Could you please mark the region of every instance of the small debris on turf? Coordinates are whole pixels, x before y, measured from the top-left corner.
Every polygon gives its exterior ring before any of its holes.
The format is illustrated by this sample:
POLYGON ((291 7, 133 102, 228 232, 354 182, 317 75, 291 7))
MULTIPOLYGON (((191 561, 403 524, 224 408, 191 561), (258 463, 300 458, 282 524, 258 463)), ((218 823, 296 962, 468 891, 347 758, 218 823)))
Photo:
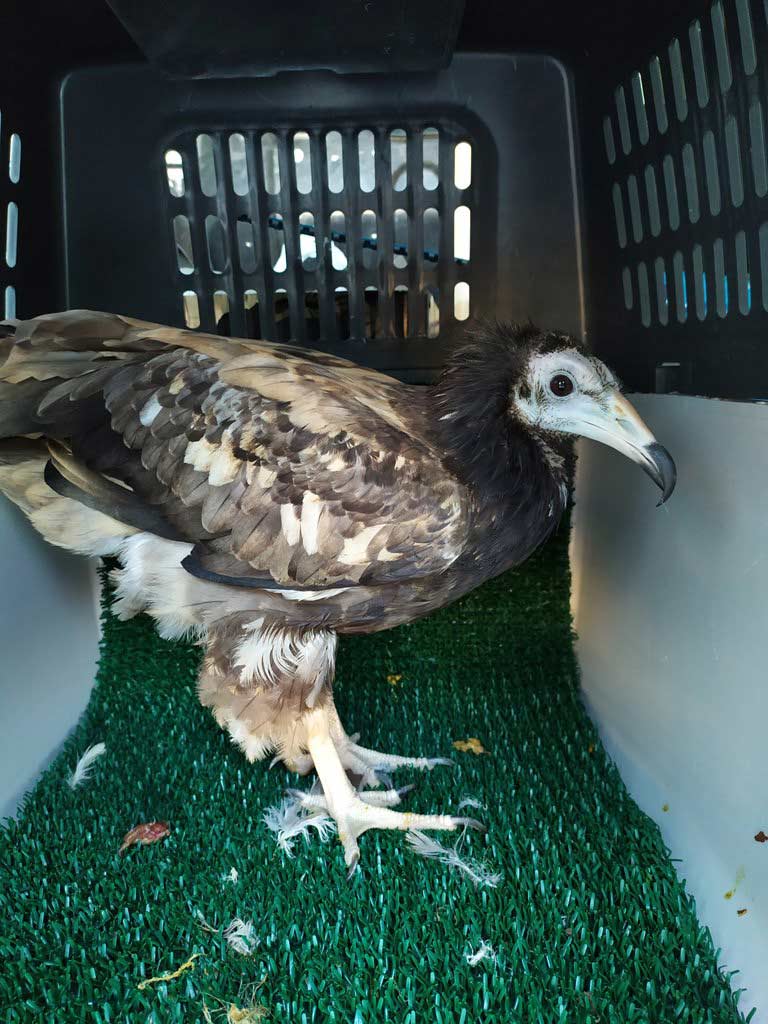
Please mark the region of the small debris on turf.
POLYGON ((497 954, 491 945, 483 940, 476 951, 465 954, 465 959, 468 965, 474 967, 482 961, 487 959, 495 964, 497 961, 497 954))
POLYGON ((252 921, 246 922, 239 918, 234 918, 223 931, 223 935, 229 947, 244 956, 252 956, 259 941, 255 934, 255 929, 252 921))
POLYGON ((402 674, 388 674, 386 678, 388 683, 392 686, 395 687, 400 683, 403 677, 402 674))
POLYGON ((452 745, 455 749, 461 752, 470 752, 476 755, 487 754, 489 753, 478 738, 471 737, 466 740, 455 740, 452 745))
POLYGON ((232 867, 229 872, 229 873, 222 875, 221 880, 225 883, 233 884, 233 885, 238 883, 239 876, 238 872, 236 868, 232 867))
POLYGON ((136 826, 127 832, 123 838, 119 851, 121 853, 129 847, 137 844, 146 845, 154 843, 166 837, 170 834, 170 828, 167 823, 158 821, 148 822, 136 826))
POLYGON ((747 908, 741 908, 737 910, 737 916, 741 917, 747 914, 747 908))
POLYGON ((765 831, 761 830, 754 837, 755 841, 759 843, 763 843, 768 842, 768 836, 765 831))
POLYGON ((106 747, 103 742, 99 742, 88 747, 84 752, 77 762, 67 781, 70 788, 73 790, 89 779, 95 761, 106 752, 106 747))
POLYGON ((669 811, 670 804, 666 803, 662 805, 662 811, 665 812, 665 813, 669 811))
POLYGON ((595 750, 595 748, 594 744, 589 744, 588 748, 588 752, 589 754, 593 754, 595 750))
POLYGON ((162 975, 142 980, 137 986, 138 990, 143 990, 151 985, 178 979, 184 972, 195 969, 195 961, 201 954, 195 953, 175 971, 166 973, 162 975))
POLYGON ((303 808, 299 798, 291 797, 285 799, 278 805, 268 808, 261 817, 269 830, 275 834, 278 846, 291 859, 294 855, 294 843, 301 835, 309 843, 309 831, 315 828, 322 843, 335 831, 335 823, 328 815, 318 810, 303 808))

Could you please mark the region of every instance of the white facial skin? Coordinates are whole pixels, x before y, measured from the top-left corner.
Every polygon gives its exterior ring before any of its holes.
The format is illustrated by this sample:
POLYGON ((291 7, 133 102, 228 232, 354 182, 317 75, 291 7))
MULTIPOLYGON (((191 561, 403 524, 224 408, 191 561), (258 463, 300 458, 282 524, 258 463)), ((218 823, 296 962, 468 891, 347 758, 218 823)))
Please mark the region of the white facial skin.
POLYGON ((584 355, 574 348, 532 356, 523 383, 513 391, 512 402, 517 415, 536 431, 580 436, 593 439, 612 447, 643 467, 662 489, 665 501, 674 486, 674 464, 628 400, 621 394, 617 380, 610 370, 597 358, 584 355))

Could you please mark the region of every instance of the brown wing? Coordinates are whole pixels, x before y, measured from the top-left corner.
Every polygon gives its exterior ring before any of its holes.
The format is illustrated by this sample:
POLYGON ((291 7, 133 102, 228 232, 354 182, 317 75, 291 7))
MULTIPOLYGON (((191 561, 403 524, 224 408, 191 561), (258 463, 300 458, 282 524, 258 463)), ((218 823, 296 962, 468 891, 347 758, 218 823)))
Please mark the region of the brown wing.
POLYGON ((199 541, 186 567, 195 574, 251 586, 315 587, 385 582, 442 571, 460 554, 466 534, 467 497, 462 486, 447 473, 433 447, 413 430, 421 420, 411 409, 420 394, 384 376, 341 361, 283 347, 251 343, 249 353, 225 360, 177 349, 120 371, 104 390, 112 424, 155 480, 138 484, 148 501, 160 505, 190 539, 199 541))
MULTIPOLYGON (((468 497, 462 485, 450 476, 427 437, 422 393, 376 372, 321 353, 260 342, 226 339, 144 323, 109 314, 72 311, 12 324, 11 335, 0 339, 0 429, 6 436, 38 432, 64 442, 89 469, 131 485, 133 492, 169 522, 172 532, 198 543, 187 565, 192 572, 253 586, 288 585, 302 587, 384 582, 441 571, 457 557, 465 540, 468 497)), ((68 487, 91 479, 70 465, 68 487)), ((142 519, 132 498, 119 502, 136 521, 142 519)), ((101 488, 93 487, 88 500, 98 501, 101 488)), ((124 496, 111 486, 111 498, 124 496)))

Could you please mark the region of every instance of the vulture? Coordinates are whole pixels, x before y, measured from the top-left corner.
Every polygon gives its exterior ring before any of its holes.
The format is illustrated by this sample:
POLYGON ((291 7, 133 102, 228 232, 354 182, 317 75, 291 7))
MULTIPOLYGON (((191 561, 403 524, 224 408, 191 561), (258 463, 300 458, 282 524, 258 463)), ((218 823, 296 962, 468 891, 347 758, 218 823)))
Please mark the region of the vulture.
POLYGON ((330 355, 285 344, 222 338, 98 312, 70 311, 0 324, 0 488, 49 542, 85 555, 117 557, 115 610, 122 618, 148 611, 163 638, 195 637, 204 649, 198 683, 199 697, 252 763, 272 753, 296 771, 316 771, 323 793, 313 797, 335 821, 351 875, 359 860, 358 837, 368 829, 449 829, 480 824, 464 817, 397 812, 401 790, 374 788, 401 766, 429 769, 444 759, 377 752, 349 737, 335 709, 332 687, 338 635, 383 630, 427 615, 524 560, 553 533, 567 505, 569 457, 575 435, 595 439, 623 453, 651 475, 666 501, 675 486, 675 464, 630 404, 610 369, 570 336, 526 325, 484 324, 470 330, 432 387, 420 388, 330 355))

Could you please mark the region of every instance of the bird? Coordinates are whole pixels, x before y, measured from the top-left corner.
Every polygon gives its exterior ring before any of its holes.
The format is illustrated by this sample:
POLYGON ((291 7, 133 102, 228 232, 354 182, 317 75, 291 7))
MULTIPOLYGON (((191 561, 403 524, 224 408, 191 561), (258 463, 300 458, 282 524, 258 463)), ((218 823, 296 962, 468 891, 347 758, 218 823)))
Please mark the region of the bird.
POLYGON ((116 557, 114 612, 123 619, 147 611, 164 638, 192 637, 204 648, 197 686, 200 699, 251 763, 272 755, 298 772, 316 772, 321 789, 310 799, 335 821, 350 876, 360 861, 359 837, 369 829, 442 830, 483 826, 473 818, 397 811, 403 791, 392 788, 391 775, 400 768, 432 769, 445 758, 372 751, 347 733, 334 704, 333 681, 338 637, 375 632, 422 618, 525 560, 552 535, 568 506, 571 453, 577 435, 604 443, 640 465, 668 500, 677 481, 674 461, 630 404, 613 372, 575 337, 527 324, 476 322, 452 349, 435 384, 419 387, 315 349, 208 335, 101 312, 74 310, 0 324, 0 488, 49 542, 85 555, 116 557))

